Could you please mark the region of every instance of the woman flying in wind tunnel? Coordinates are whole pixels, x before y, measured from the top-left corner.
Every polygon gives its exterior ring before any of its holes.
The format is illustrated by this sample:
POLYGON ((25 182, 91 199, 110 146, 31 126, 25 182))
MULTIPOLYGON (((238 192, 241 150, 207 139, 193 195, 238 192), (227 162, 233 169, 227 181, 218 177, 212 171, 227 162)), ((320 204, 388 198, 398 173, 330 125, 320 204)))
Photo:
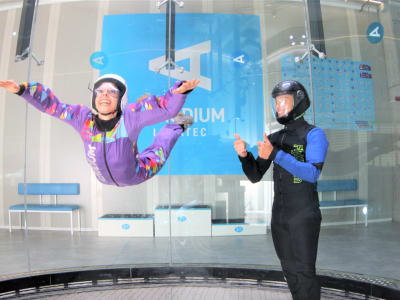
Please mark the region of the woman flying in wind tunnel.
POLYGON ((19 95, 36 108, 71 125, 74 129, 78 131, 83 141, 87 160, 96 175, 97 179, 104 184, 120 186, 126 186, 139 184, 149 179, 159 172, 167 159, 178 138, 186 128, 193 124, 192 117, 179 113, 185 101, 187 94, 199 84, 198 80, 183 81, 177 82, 161 97, 151 96, 139 99, 136 103, 128 103, 128 88, 126 82, 121 76, 114 74, 106 74, 97 79, 94 85, 92 101, 92 108, 81 105, 69 105, 60 102, 50 89, 40 83, 34 82, 18 84, 12 80, 0 81, 0 86, 12 93, 19 95), (140 132, 144 127, 156 124, 174 118, 174 123, 167 123, 154 138, 153 144, 140 153, 138 152, 137 141, 140 132))

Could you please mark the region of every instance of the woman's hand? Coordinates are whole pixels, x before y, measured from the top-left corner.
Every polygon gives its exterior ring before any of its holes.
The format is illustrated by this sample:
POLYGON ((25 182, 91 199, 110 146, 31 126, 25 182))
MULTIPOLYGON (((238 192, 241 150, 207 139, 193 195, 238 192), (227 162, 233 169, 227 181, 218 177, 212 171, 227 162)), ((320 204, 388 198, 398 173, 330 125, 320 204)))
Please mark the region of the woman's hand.
POLYGON ((171 93, 175 94, 181 94, 194 89, 199 83, 200 81, 196 79, 191 79, 193 80, 185 81, 176 89, 171 93))
POLYGON ((0 87, 2 87, 7 91, 15 94, 19 92, 20 88, 20 86, 15 82, 11 80, 0 80, 0 87))

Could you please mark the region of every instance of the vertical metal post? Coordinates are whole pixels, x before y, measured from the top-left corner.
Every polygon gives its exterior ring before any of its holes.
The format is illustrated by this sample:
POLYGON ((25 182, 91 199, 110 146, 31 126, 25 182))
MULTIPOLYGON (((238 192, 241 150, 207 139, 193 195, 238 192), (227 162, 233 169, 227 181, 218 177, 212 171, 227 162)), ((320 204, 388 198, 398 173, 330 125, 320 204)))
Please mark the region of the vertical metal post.
MULTIPOLYGON (((166 13, 166 67, 168 71, 168 90, 171 85, 171 69, 173 69, 173 65, 171 62, 172 56, 175 60, 175 54, 172 50, 172 42, 174 48, 175 40, 175 28, 172 31, 172 23, 175 27, 175 3, 170 0, 168 0, 167 4, 166 13), (172 16, 172 10, 174 13, 172 16)), ((172 210, 171 199, 172 195, 171 190, 172 186, 171 181, 171 158, 168 162, 168 186, 169 184, 168 190, 169 194, 168 199, 169 225, 169 230, 170 258, 169 265, 172 266, 173 261, 172 254, 173 250, 172 243, 172 215, 171 208, 172 210)))
MULTIPOLYGON (((158 1, 157 6, 158 8, 164 4, 166 4, 166 56, 165 54, 166 59, 165 63, 159 67, 160 71, 164 66, 168 71, 168 90, 171 85, 171 70, 174 70, 177 66, 175 63, 175 4, 178 4, 181 8, 184 4, 184 1, 170 0, 165 0, 163 1, 158 1)), ((171 200, 171 175, 171 160, 168 160, 168 175, 169 173, 168 182, 168 194, 169 230, 170 258, 169 265, 172 265, 172 224, 171 207, 172 209, 171 200)))
MULTIPOLYGON (((185 4, 181 1, 173 0, 164 0, 162 3, 158 2, 157 5, 158 9, 161 5, 167 4, 166 11, 166 53, 165 57, 166 59, 164 63, 158 68, 158 72, 165 67, 168 70, 173 70, 176 68, 181 72, 183 72, 183 68, 176 65, 175 60, 175 8, 177 3, 181 8, 185 4)), ((170 86, 170 72, 168 72, 168 86, 170 86)))
POLYGON ((321 52, 326 53, 325 44, 324 33, 322 19, 322 12, 321 7, 320 0, 307 0, 308 14, 309 21, 310 27, 310 36, 311 42, 317 50, 321 52))
POLYGON ((304 17, 306 36, 306 40, 308 56, 309 75, 310 77, 310 89, 309 93, 312 101, 311 100, 312 118, 312 124, 316 125, 315 124, 315 112, 313 88, 312 74, 311 57, 311 46, 312 44, 310 40, 311 39, 310 35, 310 31, 308 27, 308 21, 307 23, 308 18, 307 7, 305 1, 307 0, 303 0, 304 13, 304 17))
MULTIPOLYGON (((25 249, 27 254, 28 272, 31 272, 30 253, 29 246, 27 220, 27 196, 26 198, 27 190, 27 184, 26 186, 27 178, 27 156, 28 148, 27 144, 28 118, 28 104, 26 101, 25 107, 26 105, 25 118, 25 129, 24 144, 25 148, 24 159, 24 217, 25 215, 24 222, 24 231, 25 241, 27 241, 25 249)), ((29 49, 28 59, 28 63, 27 82, 30 82, 31 74, 32 62, 33 56, 32 58, 32 53, 34 37, 35 28, 38 8, 39 4, 39 0, 37 0, 34 10, 33 21, 31 31, 31 35, 29 49)))
POLYGON ((167 23, 166 32, 166 63, 167 63, 166 67, 169 71, 169 69, 173 70, 175 67, 174 63, 175 61, 175 2, 168 0, 167 4, 166 13, 166 25, 167 23))

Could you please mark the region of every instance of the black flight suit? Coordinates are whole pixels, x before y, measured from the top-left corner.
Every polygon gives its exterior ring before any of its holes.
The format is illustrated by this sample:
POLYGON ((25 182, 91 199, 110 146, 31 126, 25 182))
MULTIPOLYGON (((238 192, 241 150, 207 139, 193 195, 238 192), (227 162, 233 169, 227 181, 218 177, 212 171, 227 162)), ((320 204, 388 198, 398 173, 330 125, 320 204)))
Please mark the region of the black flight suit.
MULTIPOLYGON (((272 134, 268 137, 274 149, 268 159, 254 158, 251 152, 244 158, 239 156, 243 170, 250 181, 254 183, 260 181, 274 160, 273 174, 274 186, 274 199, 272 211, 271 229, 275 250, 280 260, 283 272, 294 300, 309 300, 320 299, 320 287, 315 268, 321 220, 316 182, 308 182, 293 175, 275 161, 280 150, 291 155, 294 161, 306 162, 307 137, 311 130, 318 134, 313 137, 313 143, 321 141, 322 147, 314 147, 317 151, 312 151, 312 155, 317 157, 308 167, 317 169, 318 177, 322 168, 328 145, 325 135, 322 130, 307 123, 304 119, 300 118, 287 124, 284 129, 272 134)), ((310 171, 298 167, 299 174, 310 171)), ((296 165, 292 162, 286 162, 296 169, 296 165)))

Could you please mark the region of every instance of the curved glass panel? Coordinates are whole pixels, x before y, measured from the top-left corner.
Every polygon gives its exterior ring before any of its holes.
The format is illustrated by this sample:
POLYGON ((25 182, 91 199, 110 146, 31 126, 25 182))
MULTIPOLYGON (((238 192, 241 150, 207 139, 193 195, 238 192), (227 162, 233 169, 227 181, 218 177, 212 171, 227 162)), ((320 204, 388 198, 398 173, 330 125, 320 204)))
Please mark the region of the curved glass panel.
POLYGON ((399 4, 396 0, 388 3, 368 3, 361 1, 332 1, 321 5, 327 59, 313 64, 313 83, 314 101, 316 108, 316 124, 326 130, 330 144, 328 158, 324 168, 322 180, 343 180, 355 182, 354 188, 335 192, 322 192, 322 200, 329 208, 331 200, 343 201, 345 208, 323 210, 323 219, 326 224, 342 225, 326 231, 325 237, 338 234, 344 236, 342 242, 336 243, 335 248, 347 253, 352 252, 356 249, 365 248, 380 257, 386 257, 385 268, 376 268, 374 262, 368 259, 352 260, 343 260, 341 255, 332 256, 333 248, 322 243, 320 249, 320 267, 386 277, 399 277, 398 271, 390 261, 394 258, 387 254, 393 246, 390 236, 399 230, 394 222, 398 216, 395 178, 398 177, 398 159, 396 115, 392 113, 398 109, 396 99, 399 70, 398 57, 398 30, 396 26, 396 14, 399 4), (379 242, 371 236, 372 232, 380 236, 379 242), (352 209, 350 201, 358 206, 352 209), (369 227, 361 226, 367 222, 369 227), (354 227, 354 223, 361 224, 354 227))
MULTIPOLYGON (((186 103, 184 111, 194 117, 195 123, 186 133, 175 150, 181 154, 171 159, 171 201, 175 206, 171 213, 173 263, 205 263, 263 265, 280 265, 273 253, 270 226, 273 197, 273 185, 271 172, 266 173, 259 183, 253 184, 244 176, 240 161, 234 149, 235 134, 247 143, 247 150, 258 157, 257 142, 263 140, 263 132, 269 134, 281 127, 276 121, 271 109, 271 89, 286 76, 281 68, 283 56, 302 56, 307 50, 307 31, 304 18, 305 8, 302 2, 279 1, 185 1, 184 7, 177 9, 177 39, 177 53, 186 51, 179 64, 192 73, 186 76, 200 76, 200 86, 186 103)), ((307 71, 303 75, 306 81, 310 81, 307 71)))
MULTIPOLYGON (((133 156, 150 146, 157 132, 150 130, 142 133, 138 139, 140 128, 133 130, 127 116, 117 131, 108 133, 104 142, 104 134, 93 134, 91 121, 78 125, 82 120, 76 117, 80 110, 79 105, 91 107, 93 84, 99 76, 109 73, 116 73, 125 78, 128 85, 128 106, 130 111, 150 111, 152 102, 147 107, 145 95, 156 95, 160 97, 168 91, 168 77, 149 69, 149 59, 165 55, 165 13, 156 8, 156 4, 137 0, 133 4, 126 1, 56 1, 40 2, 37 9, 37 20, 31 45, 34 57, 45 62, 41 66, 32 58, 30 67, 27 60, 17 63, 13 61, 16 39, 11 33, 17 32, 22 2, 10 3, 2 4, 2 39, 8 43, 2 43, 2 55, 2 79, 13 78, 19 83, 24 81, 39 82, 29 86, 31 94, 37 96, 37 107, 44 107, 45 114, 28 104, 26 144, 24 140, 25 132, 25 103, 14 95, 2 93, 10 107, 4 115, 3 159, 4 189, 3 226, 7 225, 7 212, 10 205, 27 202, 27 226, 27 230, 18 230, 18 214, 12 213, 13 230, 9 237, 15 236, 18 243, 9 244, 11 252, 19 253, 18 265, 1 271, 6 274, 76 267, 86 267, 140 263, 169 263, 169 239, 160 239, 154 248, 154 209, 160 202, 168 201, 162 190, 168 190, 168 182, 164 187, 157 177, 138 185, 119 187, 103 184, 95 177, 98 169, 107 160, 111 175, 103 180, 114 181, 120 186, 129 184, 119 173, 119 157, 123 163, 124 156, 133 156), (18 194, 18 183, 39 183, 41 196, 29 189, 18 194), (113 140, 126 139, 128 135, 133 140, 123 148, 107 147, 113 140), (151 13, 156 17, 151 20, 159 25, 146 31, 147 18, 151 13), (103 147, 112 152, 100 157, 96 149, 103 147), (73 191, 66 191, 66 186, 54 186, 54 184, 72 184, 73 191), (61 102, 56 108, 53 95, 61 102), (26 169, 24 167, 26 148, 26 169), (88 137, 92 143, 88 146, 88 137)), ((153 166, 143 158, 139 167, 147 170, 141 174, 143 179, 153 176, 153 166)), ((166 157, 156 152, 152 157, 158 158, 156 168, 163 164, 166 157)), ((162 116, 154 120, 149 118, 144 122, 157 123, 166 120, 169 116, 162 116)))
MULTIPOLYGON (((24 231, 18 229, 25 227, 24 221, 18 218, 18 215, 12 214, 12 221, 8 212, 8 208, 16 203, 16 199, 18 196, 18 202, 24 204, 24 197, 17 194, 18 182, 24 182, 25 174, 26 114, 26 104, 15 96, 6 92, 3 88, 0 89, 1 107, 1 111, 0 115, 1 121, 0 147, 1 157, 0 163, 1 175, 1 215, 1 249, 4 250, 1 256, 2 267, 0 271, 0 275, 28 272, 30 271, 29 253, 30 249, 28 240, 24 231), (10 233, 9 228, 10 224, 16 229, 10 233), (11 261, 15 262, 12 264, 8 263, 11 261)), ((1 79, 16 78, 19 76, 26 81, 27 77, 28 66, 27 62, 15 65, 14 58, 19 23, 18 21, 21 15, 21 11, 15 9, 13 4, 8 4, 7 7, 0 10, 0 32, 1 40, 0 75, 1 79)))

